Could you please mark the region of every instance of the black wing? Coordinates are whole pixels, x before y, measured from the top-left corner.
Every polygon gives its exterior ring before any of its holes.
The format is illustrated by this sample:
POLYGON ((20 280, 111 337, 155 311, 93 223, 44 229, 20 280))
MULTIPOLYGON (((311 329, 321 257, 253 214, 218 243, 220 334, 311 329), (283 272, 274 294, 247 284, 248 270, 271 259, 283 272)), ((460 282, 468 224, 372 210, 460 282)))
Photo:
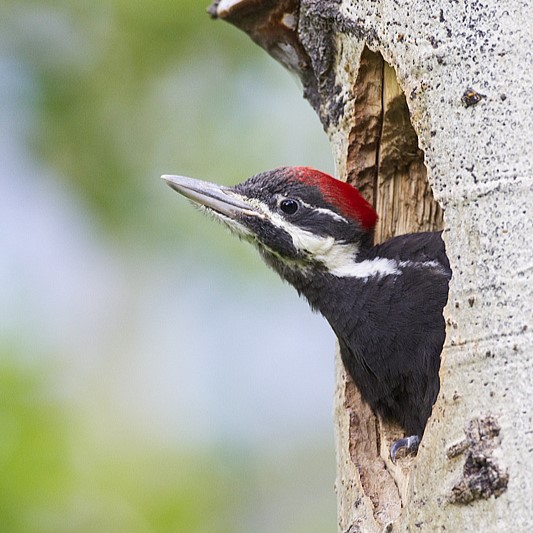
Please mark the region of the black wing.
POLYGON ((411 434, 421 435, 439 389, 439 376, 440 356, 445 336, 445 325, 442 311, 448 297, 448 283, 451 273, 440 232, 399 236, 371 249, 367 259, 380 257, 395 260, 401 263, 401 274, 380 277, 368 282, 360 281, 353 285, 351 290, 354 297, 344 323, 338 321, 335 329, 339 339, 344 363, 367 402, 383 416, 394 418, 411 434), (437 268, 419 267, 416 263, 437 262, 437 268))

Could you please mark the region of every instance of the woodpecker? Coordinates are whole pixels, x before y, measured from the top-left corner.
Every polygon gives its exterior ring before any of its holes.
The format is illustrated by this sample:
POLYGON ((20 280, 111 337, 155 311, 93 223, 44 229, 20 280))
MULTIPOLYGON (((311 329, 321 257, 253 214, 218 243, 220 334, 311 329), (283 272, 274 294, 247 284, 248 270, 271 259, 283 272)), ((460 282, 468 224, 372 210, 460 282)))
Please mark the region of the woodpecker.
POLYGON ((380 417, 398 422, 408 435, 392 444, 390 454, 393 463, 400 448, 410 453, 416 451, 440 388, 439 373, 440 357, 445 337, 444 307, 447 301, 451 270, 440 231, 400 235, 378 245, 372 246, 373 231, 378 218, 373 208, 354 187, 310 167, 283 167, 258 174, 233 187, 226 187, 187 177, 166 175, 162 177, 170 187, 219 220, 241 238, 254 244, 267 264, 306 298, 313 310, 318 311, 326 318, 338 338, 343 364, 359 390, 362 397, 380 417))

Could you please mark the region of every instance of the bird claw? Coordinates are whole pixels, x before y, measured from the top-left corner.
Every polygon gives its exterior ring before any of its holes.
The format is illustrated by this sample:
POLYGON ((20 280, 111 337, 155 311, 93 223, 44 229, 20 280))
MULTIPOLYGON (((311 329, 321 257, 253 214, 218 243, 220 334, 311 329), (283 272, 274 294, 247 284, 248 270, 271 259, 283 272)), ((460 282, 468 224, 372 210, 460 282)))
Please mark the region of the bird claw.
POLYGON ((418 449, 420 439, 417 435, 413 435, 408 437, 399 439, 394 442, 391 447, 390 452, 390 457, 393 464, 395 464, 396 460, 397 453, 402 449, 406 449, 406 455, 415 453, 418 449))

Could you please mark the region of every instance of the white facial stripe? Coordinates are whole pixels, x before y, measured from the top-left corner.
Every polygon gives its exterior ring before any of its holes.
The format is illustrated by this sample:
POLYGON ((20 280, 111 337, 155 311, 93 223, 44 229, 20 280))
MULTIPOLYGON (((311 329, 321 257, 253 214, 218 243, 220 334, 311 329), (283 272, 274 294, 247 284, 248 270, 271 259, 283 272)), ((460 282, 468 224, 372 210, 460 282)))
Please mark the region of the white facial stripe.
MULTIPOLYGON (((431 268, 446 274, 442 266, 436 261, 415 262, 411 261, 398 261, 393 259, 378 257, 357 262, 359 247, 354 243, 344 243, 336 241, 333 236, 319 236, 292 224, 276 212, 272 212, 265 204, 256 199, 241 197, 256 209, 263 212, 266 218, 273 224, 283 230, 290 235, 296 249, 323 264, 328 272, 337 277, 351 277, 365 280, 375 276, 402 275, 402 268, 431 268)), ((252 237, 253 235, 247 228, 232 220, 216 213, 241 236, 252 237)), ((313 207, 301 202, 305 206, 324 213, 338 220, 349 222, 345 218, 327 209, 313 207)), ((302 261, 289 260, 285 262, 292 267, 304 270, 310 267, 302 261)), ((278 256, 280 260, 284 260, 282 256, 278 256)))
MULTIPOLYGON (((362 277, 367 277, 373 274, 367 274, 365 268, 360 268, 361 263, 356 262, 356 257, 359 249, 357 245, 353 243, 339 243, 331 236, 319 236, 292 224, 285 219, 278 213, 269 212, 267 216, 273 224, 283 230, 291 236, 293 244, 297 250, 309 256, 314 260, 320 262, 330 273, 339 277, 349 276, 362 277)), ((381 264, 376 266, 380 271, 384 269, 384 265, 381 264)), ((387 273, 392 273, 390 268, 387 268, 387 273)), ((334 214, 327 210, 323 210, 329 214, 334 214)), ((268 209, 263 205, 262 210, 268 209)))
POLYGON ((321 208, 313 206, 304 202, 301 202, 302 205, 315 211, 326 215, 329 216, 335 220, 343 222, 348 223, 348 220, 344 218, 344 217, 333 211, 325 208, 321 208))
MULTIPOLYGON (((396 262, 392 260, 380 258, 375 260, 355 261, 359 250, 358 246, 353 243, 339 243, 331 236, 319 236, 312 233, 290 223, 278 213, 270 211, 266 205, 258 201, 254 203, 254 207, 261 209, 272 223, 290 235, 296 249, 323 264, 327 271, 338 277, 348 277, 367 278, 377 275, 381 276, 401 273, 396 262)), ((322 210, 330 216, 342 217, 326 209, 322 210)), ((292 267, 305 268, 305 266, 291 261, 292 267)))
MULTIPOLYGON (((317 207, 307 203, 299 199, 296 200, 303 206, 316 212, 329 216, 337 221, 348 223, 347 219, 335 212, 329 209, 317 207)), ((277 195, 277 200, 278 206, 283 200, 290 199, 282 195, 277 195)))

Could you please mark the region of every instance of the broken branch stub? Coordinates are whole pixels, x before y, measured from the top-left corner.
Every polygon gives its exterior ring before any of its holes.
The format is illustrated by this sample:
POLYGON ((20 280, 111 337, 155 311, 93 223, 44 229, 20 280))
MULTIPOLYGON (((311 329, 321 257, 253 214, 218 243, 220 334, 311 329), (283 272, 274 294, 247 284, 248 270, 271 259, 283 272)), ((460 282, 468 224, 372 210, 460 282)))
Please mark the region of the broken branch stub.
POLYGON ((298 34, 299 0, 220 0, 214 2, 208 9, 209 14, 214 18, 220 18, 234 25, 249 35, 253 41, 264 49, 273 57, 288 69, 300 75, 310 67, 310 60, 299 39, 298 34))
POLYGON ((333 38, 334 20, 328 16, 329 3, 313 0, 305 2, 298 0, 215 0, 208 10, 211 16, 229 22, 249 35, 253 41, 264 49, 275 59, 298 76, 303 86, 303 95, 309 102, 317 113, 325 130, 332 124, 336 124, 342 115, 345 102, 341 93, 341 87, 337 84, 333 67, 336 47, 333 38))

